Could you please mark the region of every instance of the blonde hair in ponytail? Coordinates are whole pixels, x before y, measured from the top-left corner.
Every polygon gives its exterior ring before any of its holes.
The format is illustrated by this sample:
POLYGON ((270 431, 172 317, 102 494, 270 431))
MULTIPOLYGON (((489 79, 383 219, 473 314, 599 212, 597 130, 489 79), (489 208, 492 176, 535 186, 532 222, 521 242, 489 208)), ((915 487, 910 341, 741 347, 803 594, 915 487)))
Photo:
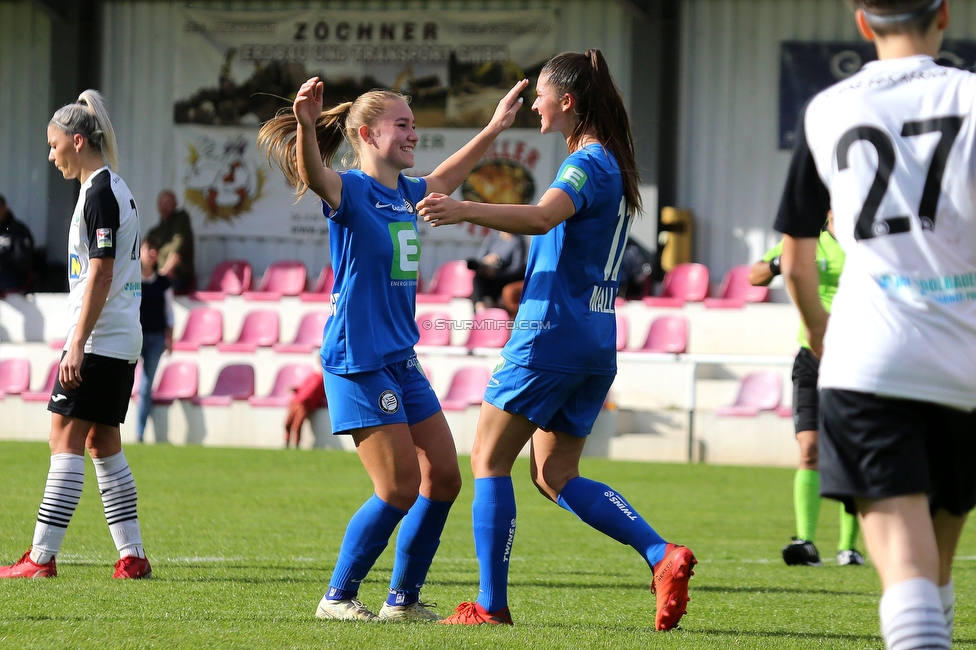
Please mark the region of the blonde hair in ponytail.
MULTIPOLYGON (((344 139, 352 148, 340 162, 347 168, 359 166, 361 142, 358 133, 360 126, 365 125, 372 127, 388 108, 391 102, 399 100, 409 103, 409 97, 390 90, 372 90, 360 96, 353 102, 345 102, 327 110, 323 110, 315 124, 315 134, 321 158, 324 164, 331 168, 336 154, 344 139)), ((281 109, 276 116, 262 125, 257 138, 258 145, 266 154, 269 164, 273 164, 280 169, 288 182, 296 188, 296 194, 299 198, 308 191, 308 186, 300 176, 298 169, 296 136, 298 123, 292 108, 281 109)))
POLYGON ((66 105, 56 111, 50 122, 70 135, 77 134, 82 135, 92 148, 100 153, 105 162, 112 170, 116 170, 118 165, 118 151, 116 137, 102 97, 98 91, 89 88, 81 93, 76 103, 66 105))

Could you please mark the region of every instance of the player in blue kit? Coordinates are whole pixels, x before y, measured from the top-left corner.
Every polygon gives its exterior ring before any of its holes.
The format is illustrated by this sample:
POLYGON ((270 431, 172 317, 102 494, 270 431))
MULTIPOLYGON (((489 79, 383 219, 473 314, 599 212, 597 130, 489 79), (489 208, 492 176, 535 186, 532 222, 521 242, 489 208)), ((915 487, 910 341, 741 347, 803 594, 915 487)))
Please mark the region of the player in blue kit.
POLYGON ((462 485, 453 438, 434 392, 418 363, 414 347, 420 337, 414 320, 420 250, 415 206, 430 191, 450 193, 457 189, 500 132, 511 126, 528 81, 518 82, 500 102, 488 126, 423 179, 404 176, 401 172, 414 166, 414 148, 418 139, 407 98, 392 91, 373 90, 323 113, 323 84, 316 76, 303 84, 292 106, 262 127, 258 141, 301 195, 310 189, 324 201, 323 211, 331 221, 330 246, 335 279, 321 353, 333 433, 351 435, 376 492, 349 521, 330 584, 315 613, 319 618, 349 620, 440 620, 419 598, 449 511, 462 485), (360 585, 400 523, 389 598, 376 616, 357 598, 360 585), (329 167, 344 138, 352 148, 349 169, 338 173, 329 167))
POLYGON ((512 624, 507 598, 508 564, 515 532, 516 507, 510 471, 520 450, 531 439, 531 471, 534 482, 544 495, 608 536, 637 550, 653 571, 652 590, 657 594, 656 630, 673 629, 686 611, 689 579, 696 560, 690 549, 664 541, 619 493, 608 486, 580 476, 578 465, 585 441, 601 409, 616 372, 614 300, 618 289, 618 274, 633 214, 641 211, 638 174, 629 122, 621 97, 599 49, 584 53, 563 53, 548 61, 540 72, 533 109, 540 114, 543 133, 562 133, 570 152, 556 178, 537 205, 495 205, 457 201, 434 193, 420 203, 420 215, 435 226, 463 221, 508 232, 537 235, 531 245, 521 303, 510 340, 501 353, 503 358, 488 384, 472 454, 475 489, 473 512, 475 543, 481 574, 478 602, 462 603, 445 624, 512 624))

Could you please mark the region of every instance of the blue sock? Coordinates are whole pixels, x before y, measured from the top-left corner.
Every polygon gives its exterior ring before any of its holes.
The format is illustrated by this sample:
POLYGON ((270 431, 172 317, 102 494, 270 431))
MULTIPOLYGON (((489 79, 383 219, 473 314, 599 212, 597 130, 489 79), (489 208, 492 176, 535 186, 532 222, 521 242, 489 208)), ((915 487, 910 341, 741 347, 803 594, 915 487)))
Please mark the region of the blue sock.
POLYGON ((393 531, 406 512, 387 504, 374 494, 351 518, 344 535, 339 554, 330 582, 329 599, 335 593, 339 597, 351 598, 358 594, 359 586, 387 545, 393 531))
POLYGON ((421 494, 401 522, 396 543, 396 555, 387 603, 391 605, 409 605, 419 600, 419 593, 424 583, 435 553, 440 543, 440 538, 453 502, 432 501, 421 494))
POLYGON ((509 560, 515 534, 516 504, 511 476, 474 479, 474 497, 472 505, 473 525, 476 554, 479 562, 480 576, 478 603, 490 613, 507 607, 507 587, 509 560))
POLYGON ((558 504, 576 515, 585 523, 608 536, 624 544, 630 545, 643 556, 651 568, 664 557, 667 542, 656 533, 622 496, 611 489, 607 485, 582 477, 578 477, 569 481, 558 496, 558 504))

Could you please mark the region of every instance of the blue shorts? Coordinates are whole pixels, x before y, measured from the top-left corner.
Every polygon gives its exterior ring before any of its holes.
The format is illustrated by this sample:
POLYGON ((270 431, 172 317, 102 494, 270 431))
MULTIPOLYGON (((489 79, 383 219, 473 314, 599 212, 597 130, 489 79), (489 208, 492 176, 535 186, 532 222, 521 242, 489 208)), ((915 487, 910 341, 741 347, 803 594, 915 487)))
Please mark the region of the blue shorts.
POLYGON ((390 364, 376 371, 339 375, 324 371, 324 381, 329 407, 329 413, 334 435, 347 434, 356 429, 400 423, 411 425, 423 421, 441 410, 440 404, 416 357, 412 356, 406 360, 390 364))
POLYGON ((574 374, 526 368, 503 359, 492 375, 485 393, 485 401, 507 412, 522 415, 544 430, 563 432, 576 437, 588 436, 605 400, 614 379, 613 375, 574 374))

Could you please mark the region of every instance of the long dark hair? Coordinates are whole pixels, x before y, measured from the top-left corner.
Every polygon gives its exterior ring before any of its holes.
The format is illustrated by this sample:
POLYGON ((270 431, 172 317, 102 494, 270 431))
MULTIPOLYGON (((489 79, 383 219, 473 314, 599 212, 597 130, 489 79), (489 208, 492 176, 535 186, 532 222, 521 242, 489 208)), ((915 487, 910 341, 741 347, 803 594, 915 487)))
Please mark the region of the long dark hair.
POLYGON ((642 213, 642 204, 639 189, 640 180, 630 123, 621 94, 611 75, 605 59, 599 49, 590 49, 584 53, 566 52, 555 56, 546 63, 539 75, 561 95, 568 92, 575 100, 575 110, 578 122, 568 142, 571 151, 576 151, 585 133, 590 132, 613 154, 620 168, 628 211, 632 214, 642 213))

